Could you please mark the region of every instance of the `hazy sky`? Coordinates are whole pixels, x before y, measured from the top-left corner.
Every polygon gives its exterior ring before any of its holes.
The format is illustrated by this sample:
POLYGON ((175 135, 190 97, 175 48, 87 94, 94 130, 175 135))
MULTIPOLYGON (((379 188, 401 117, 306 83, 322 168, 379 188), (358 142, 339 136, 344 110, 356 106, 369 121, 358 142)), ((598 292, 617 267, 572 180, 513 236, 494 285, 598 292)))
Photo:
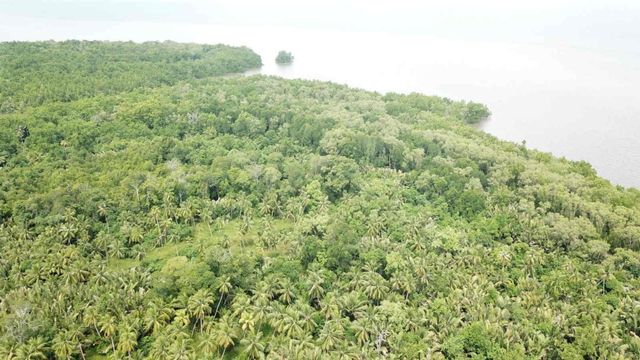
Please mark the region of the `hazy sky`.
MULTIPOLYGON (((640 52, 640 0, 558 0, 514 1, 510 0, 394 1, 335 0, 313 1, 274 0, 268 1, 231 0, 192 0, 0 0, 0 20, 19 23, 20 18, 33 17, 63 20, 165 22, 181 22, 246 26, 299 27, 348 31, 375 31, 502 41, 507 40, 561 44, 598 49, 622 49, 640 52)), ((19 33, 0 34, 5 41, 10 36, 19 37, 19 33)))

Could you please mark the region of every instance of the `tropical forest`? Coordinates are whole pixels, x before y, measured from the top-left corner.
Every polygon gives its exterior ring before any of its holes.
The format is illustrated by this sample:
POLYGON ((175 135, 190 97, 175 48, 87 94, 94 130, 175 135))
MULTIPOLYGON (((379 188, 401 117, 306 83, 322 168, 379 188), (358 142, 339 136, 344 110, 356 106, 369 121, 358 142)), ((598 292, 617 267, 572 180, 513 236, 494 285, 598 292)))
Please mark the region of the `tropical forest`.
POLYGON ((44 41, 0 43, 0 359, 172 359, 639 359, 640 351, 640 190, 610 184, 585 161, 572 161, 499 139, 473 126, 490 115, 490 109, 479 103, 418 94, 378 93, 327 82, 242 74, 263 64, 260 56, 247 47, 161 42, 44 41))

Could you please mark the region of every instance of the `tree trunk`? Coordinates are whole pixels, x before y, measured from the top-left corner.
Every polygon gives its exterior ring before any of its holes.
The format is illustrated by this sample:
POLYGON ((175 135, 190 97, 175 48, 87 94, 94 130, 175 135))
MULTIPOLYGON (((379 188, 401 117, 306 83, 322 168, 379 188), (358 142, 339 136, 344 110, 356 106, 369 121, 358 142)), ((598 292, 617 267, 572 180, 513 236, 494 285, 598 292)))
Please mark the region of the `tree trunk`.
POLYGON ((224 294, 221 294, 221 296, 215 310, 213 317, 215 318, 215 316, 216 316, 219 309, 219 307, 224 296, 224 294))
POLYGON ((79 349, 81 354, 81 356, 83 360, 86 360, 84 352, 82 346, 82 344, 78 344, 79 349))

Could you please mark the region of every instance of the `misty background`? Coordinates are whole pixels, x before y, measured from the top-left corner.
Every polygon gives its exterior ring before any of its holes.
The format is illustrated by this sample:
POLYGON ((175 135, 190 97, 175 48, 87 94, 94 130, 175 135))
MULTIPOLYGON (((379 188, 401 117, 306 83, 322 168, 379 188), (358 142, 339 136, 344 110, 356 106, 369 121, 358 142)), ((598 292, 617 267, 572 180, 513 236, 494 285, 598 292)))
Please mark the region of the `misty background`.
MULTIPOLYGON (((615 0, 609 1, 570 0, 525 2, 491 0, 483 1, 396 1, 392 2, 328 0, 320 2, 295 1, 291 0, 259 1, 238 0, 234 1, 180 0, 32 0, 10 1, 2 0, 0 4, 3 40, 34 37, 33 33, 22 34, 11 27, 25 18, 35 18, 66 21, 100 22, 179 22, 194 24, 212 24, 242 26, 290 27, 350 31, 394 32, 470 39, 533 42, 640 53, 640 27, 636 24, 640 16, 640 2, 615 0)), ((40 38, 46 38, 46 34, 41 34, 40 38)))

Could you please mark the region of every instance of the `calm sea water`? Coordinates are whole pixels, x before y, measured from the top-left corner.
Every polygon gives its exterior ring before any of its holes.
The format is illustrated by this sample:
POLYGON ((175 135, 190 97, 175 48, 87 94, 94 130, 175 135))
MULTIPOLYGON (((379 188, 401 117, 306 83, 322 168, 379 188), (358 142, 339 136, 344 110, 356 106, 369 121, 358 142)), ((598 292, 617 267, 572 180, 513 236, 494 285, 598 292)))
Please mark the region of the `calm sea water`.
POLYGON ((273 28, 262 28, 159 23, 121 22, 87 22, 12 18, 0 23, 0 40, 61 40, 69 38, 142 41, 151 40, 164 40, 241 45, 249 46, 263 57, 264 67, 252 72, 294 78, 325 80, 379 92, 417 92, 486 103, 492 111, 492 117, 480 125, 481 129, 502 139, 517 142, 526 140, 527 146, 575 160, 586 160, 604 177, 619 185, 640 187, 640 97, 637 90, 640 85, 640 57, 631 53, 603 51, 529 43, 465 41, 430 37, 367 32, 359 33, 273 28), (276 66, 274 59, 279 50, 290 50, 295 56, 294 64, 286 66, 276 66))

